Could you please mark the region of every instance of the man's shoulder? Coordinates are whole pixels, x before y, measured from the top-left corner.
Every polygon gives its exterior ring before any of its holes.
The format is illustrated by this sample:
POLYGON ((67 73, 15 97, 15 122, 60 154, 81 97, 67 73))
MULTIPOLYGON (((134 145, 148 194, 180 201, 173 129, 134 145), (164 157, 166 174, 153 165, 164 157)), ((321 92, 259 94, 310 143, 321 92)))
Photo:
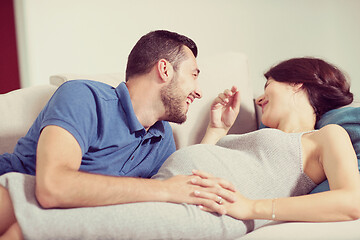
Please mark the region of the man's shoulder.
POLYGON ((78 96, 80 98, 83 96, 97 96, 106 99, 112 99, 116 97, 116 95, 113 87, 107 84, 101 82, 90 80, 71 80, 66 82, 61 85, 60 86, 57 91, 57 94, 61 93, 61 94, 78 96))
POLYGON ((70 80, 60 85, 59 89, 64 88, 69 88, 86 89, 113 89, 113 87, 105 83, 100 82, 98 81, 82 79, 77 79, 79 80, 70 80))

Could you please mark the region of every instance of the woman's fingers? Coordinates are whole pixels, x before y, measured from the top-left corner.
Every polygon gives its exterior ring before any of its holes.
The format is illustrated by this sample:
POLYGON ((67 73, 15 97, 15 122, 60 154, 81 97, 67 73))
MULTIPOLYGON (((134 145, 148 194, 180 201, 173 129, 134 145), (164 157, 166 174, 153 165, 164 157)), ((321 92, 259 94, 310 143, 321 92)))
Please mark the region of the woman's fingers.
POLYGON ((191 179, 191 183, 198 186, 202 187, 200 194, 195 194, 196 196, 209 199, 218 202, 222 203, 220 202, 222 201, 218 200, 220 198, 232 203, 236 201, 235 190, 235 188, 233 184, 223 179, 214 177, 210 174, 202 171, 196 170, 194 172, 197 176, 191 179))
POLYGON ((234 192, 221 188, 204 188, 200 190, 197 190, 194 192, 195 196, 203 198, 206 198, 216 202, 220 204, 222 204, 222 200, 225 200, 232 203, 236 201, 236 197, 234 192))
POLYGON ((225 214, 226 214, 226 210, 224 206, 222 204, 224 200, 222 198, 215 195, 211 195, 210 193, 205 192, 195 191, 194 194, 197 198, 198 196, 197 204, 199 207, 200 205, 202 209, 207 211, 210 212, 215 212, 222 215, 225 214))
POLYGON ((230 89, 232 90, 226 89, 225 88, 224 92, 220 93, 215 99, 213 104, 214 106, 218 104, 225 105, 227 105, 231 100, 231 99, 236 92, 237 92, 237 88, 234 86, 230 89))
MULTIPOLYGON (((203 205, 198 205, 198 206, 202 210, 207 212, 214 212, 212 210, 206 207, 205 207, 203 205)), ((225 212, 226 212, 226 211, 225 212)), ((225 213, 226 214, 226 213, 225 213)))
POLYGON ((209 178, 214 176, 212 175, 211 174, 200 170, 195 169, 193 170, 192 171, 193 174, 198 176, 202 178, 209 178))
POLYGON ((200 177, 202 181, 199 180, 196 184, 198 185, 200 184, 204 184, 205 186, 212 187, 216 184, 215 183, 219 184, 221 187, 234 192, 236 191, 235 186, 230 182, 224 179, 219 178, 215 178, 214 176, 209 173, 199 170, 194 170, 191 172, 195 175, 200 177), (208 181, 205 180, 208 179, 208 181))
POLYGON ((199 190, 195 190, 197 191, 194 191, 194 195, 198 197, 199 197, 211 200, 220 205, 225 201, 222 197, 212 193, 200 191, 199 190))
POLYGON ((223 102, 221 103, 225 104, 229 103, 230 99, 233 95, 233 91, 232 93, 229 89, 226 89, 224 92, 219 94, 218 96, 219 102, 223 102))

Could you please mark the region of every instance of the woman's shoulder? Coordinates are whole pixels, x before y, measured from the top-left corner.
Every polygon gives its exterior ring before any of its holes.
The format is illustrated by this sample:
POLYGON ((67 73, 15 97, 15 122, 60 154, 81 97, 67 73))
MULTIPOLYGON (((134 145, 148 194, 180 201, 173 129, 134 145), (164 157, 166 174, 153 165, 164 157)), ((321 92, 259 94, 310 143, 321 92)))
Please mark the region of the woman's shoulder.
POLYGON ((330 136, 343 135, 348 135, 347 131, 341 126, 336 124, 328 124, 321 128, 317 131, 320 135, 330 136))
MULTIPOLYGON (((329 124, 316 131, 311 132, 308 134, 304 134, 303 137, 304 137, 302 142, 304 147, 307 152, 312 152, 314 157, 313 156, 312 160, 317 160, 314 162, 320 162, 322 166, 325 160, 328 161, 333 161, 335 155, 337 160, 341 156, 345 156, 353 150, 350 138, 347 132, 344 128, 339 125, 333 124, 329 124)), ((307 173, 311 175, 308 171, 307 173)))
POLYGON ((350 138, 347 132, 342 126, 335 124, 329 124, 312 133, 315 133, 311 136, 308 137, 313 138, 317 141, 317 142, 326 147, 334 146, 334 144, 339 143, 343 143, 345 139, 346 140, 349 140, 350 138), (332 144, 329 143, 334 143, 332 144))

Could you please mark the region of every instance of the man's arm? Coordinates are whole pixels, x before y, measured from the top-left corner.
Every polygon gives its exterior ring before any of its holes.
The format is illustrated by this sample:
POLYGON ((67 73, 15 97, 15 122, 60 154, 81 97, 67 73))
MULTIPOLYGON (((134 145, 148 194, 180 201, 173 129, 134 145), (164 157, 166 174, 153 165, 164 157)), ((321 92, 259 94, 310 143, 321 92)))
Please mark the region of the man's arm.
POLYGON ((194 185, 191 180, 196 176, 177 176, 163 181, 152 179, 107 176, 83 172, 79 171, 81 163, 82 155, 81 149, 77 141, 69 132, 62 128, 57 126, 48 126, 43 129, 39 139, 37 151, 36 178, 36 197, 43 208, 55 208, 84 207, 99 206, 134 202, 157 201, 163 201, 179 203, 187 203, 207 206, 216 212, 220 213, 224 213, 224 207, 218 204, 216 196, 220 196, 233 202, 232 185, 223 183, 213 187, 203 187, 194 185), (194 192, 201 189, 214 195, 213 200, 196 197, 194 192))

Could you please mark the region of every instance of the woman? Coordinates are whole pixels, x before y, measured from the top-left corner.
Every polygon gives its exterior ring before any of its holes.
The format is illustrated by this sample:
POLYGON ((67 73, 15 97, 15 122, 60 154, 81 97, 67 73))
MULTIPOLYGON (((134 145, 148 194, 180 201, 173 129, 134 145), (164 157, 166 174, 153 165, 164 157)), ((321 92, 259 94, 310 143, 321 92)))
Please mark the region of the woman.
MULTIPOLYGON (((228 185, 221 178, 232 182, 235 187, 235 201, 229 202, 219 197, 219 192, 197 191, 193 192, 194 197, 214 200, 224 211, 222 216, 210 213, 217 211, 215 207, 157 202, 134 203, 104 207, 60 210, 43 210, 35 204, 25 204, 19 211, 25 216, 31 216, 31 220, 23 219, 22 230, 26 238, 47 239, 55 238, 110 239, 120 238, 131 239, 171 239, 175 238, 196 239, 233 239, 266 224, 270 220, 301 221, 339 221, 357 219, 360 215, 360 180, 357 168, 357 160, 348 135, 344 129, 336 125, 329 125, 319 130, 314 130, 315 123, 326 111, 352 103, 352 95, 349 91, 349 85, 341 72, 331 65, 319 59, 307 58, 287 60, 270 69, 265 75, 267 79, 264 95, 258 98, 256 103, 263 108, 262 121, 268 128, 246 134, 225 136, 235 119, 238 112, 239 94, 235 87, 217 96, 212 105, 210 123, 201 145, 192 146, 179 150, 170 157, 153 178, 164 180, 176 175, 195 174, 190 183, 209 188, 218 185, 228 185), (331 191, 307 195, 315 186, 327 178, 329 180, 331 191), (31 215, 26 214, 32 208, 31 215)), ((21 196, 29 202, 29 195, 21 196)))
MULTIPOLYGON (((325 112, 352 103, 353 97, 349 90, 349 85, 340 70, 320 59, 304 58, 287 60, 270 69, 265 75, 267 81, 265 85, 265 93, 257 99, 256 104, 262 107, 262 122, 268 127, 278 129, 285 133, 300 133, 302 153, 301 159, 303 171, 316 185, 328 178, 330 185, 331 191, 317 194, 298 197, 282 198, 277 199, 251 200, 242 196, 241 191, 237 192, 238 200, 234 203, 224 203, 228 215, 238 219, 268 219, 290 221, 339 221, 356 219, 360 217, 360 183, 356 156, 347 133, 343 128, 337 125, 328 125, 317 131, 314 131, 315 124, 325 112)), ((211 125, 207 134, 212 137, 205 136, 203 142, 210 143, 216 142, 222 135, 211 134, 211 125)), ((217 144, 226 144, 226 137, 217 144)), ((205 179, 208 174, 198 174, 205 179)))

